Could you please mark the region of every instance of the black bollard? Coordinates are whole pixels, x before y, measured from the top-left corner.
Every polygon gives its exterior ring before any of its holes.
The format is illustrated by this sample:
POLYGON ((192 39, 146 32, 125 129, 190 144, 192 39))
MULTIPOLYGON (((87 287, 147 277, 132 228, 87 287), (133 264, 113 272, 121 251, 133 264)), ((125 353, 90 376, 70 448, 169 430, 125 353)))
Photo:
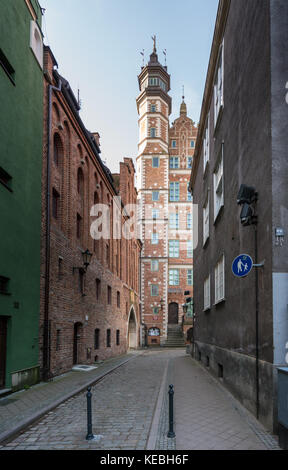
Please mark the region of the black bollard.
POLYGON ((173 385, 170 385, 168 395, 169 393, 169 431, 167 435, 168 438, 173 438, 175 437, 175 433, 173 429, 174 422, 173 409, 174 392, 173 385))
POLYGON ((92 430, 92 403, 91 399, 92 399, 91 387, 88 387, 87 392, 87 433, 86 440, 90 440, 94 439, 94 436, 92 430))

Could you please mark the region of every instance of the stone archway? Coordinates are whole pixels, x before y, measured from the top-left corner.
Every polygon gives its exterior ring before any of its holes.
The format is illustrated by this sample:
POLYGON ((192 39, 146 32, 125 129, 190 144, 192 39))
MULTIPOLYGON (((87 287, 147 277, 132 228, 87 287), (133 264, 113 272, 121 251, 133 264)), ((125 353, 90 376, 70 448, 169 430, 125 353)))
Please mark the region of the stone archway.
POLYGON ((128 325, 128 336, 127 341, 129 350, 130 349, 137 349, 138 344, 137 343, 137 322, 135 312, 133 306, 132 306, 130 311, 128 325))

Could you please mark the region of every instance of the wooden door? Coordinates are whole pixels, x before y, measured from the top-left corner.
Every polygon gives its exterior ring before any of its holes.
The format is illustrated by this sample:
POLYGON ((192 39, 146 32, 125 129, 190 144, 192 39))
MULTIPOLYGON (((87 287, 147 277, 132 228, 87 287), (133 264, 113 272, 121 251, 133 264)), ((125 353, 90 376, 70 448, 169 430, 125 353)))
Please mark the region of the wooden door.
POLYGON ((178 313, 179 307, 177 303, 171 303, 169 304, 168 315, 168 323, 171 324, 178 324, 178 313))

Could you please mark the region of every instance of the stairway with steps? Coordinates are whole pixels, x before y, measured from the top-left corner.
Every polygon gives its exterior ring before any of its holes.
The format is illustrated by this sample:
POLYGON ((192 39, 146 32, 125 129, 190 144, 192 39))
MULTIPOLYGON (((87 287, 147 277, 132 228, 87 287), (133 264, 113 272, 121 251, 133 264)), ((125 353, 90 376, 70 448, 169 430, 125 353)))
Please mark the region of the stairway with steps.
POLYGON ((182 326, 177 324, 175 325, 170 324, 169 326, 168 324, 167 340, 163 345, 164 347, 171 348, 183 348, 185 347, 185 343, 181 327, 182 326))

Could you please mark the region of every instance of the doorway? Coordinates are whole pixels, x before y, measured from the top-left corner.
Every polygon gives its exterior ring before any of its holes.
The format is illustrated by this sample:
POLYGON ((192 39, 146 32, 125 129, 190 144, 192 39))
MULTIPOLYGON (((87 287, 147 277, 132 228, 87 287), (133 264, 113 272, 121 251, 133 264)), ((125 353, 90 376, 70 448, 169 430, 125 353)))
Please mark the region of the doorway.
POLYGON ((128 328, 128 345, 129 349, 136 349, 137 347, 137 331, 136 318, 135 313, 133 308, 132 307, 130 314, 128 328))
POLYGON ((74 328, 73 347, 73 365, 75 365, 79 363, 80 359, 79 360, 80 354, 80 344, 82 328, 82 323, 78 322, 74 324, 74 328))
POLYGON ((8 318, 6 317, 0 317, 0 388, 4 388, 5 386, 6 363, 6 359, 7 339, 7 324, 8 318))
POLYGON ((170 303, 168 309, 168 324, 178 324, 178 315, 179 307, 178 303, 170 303))

